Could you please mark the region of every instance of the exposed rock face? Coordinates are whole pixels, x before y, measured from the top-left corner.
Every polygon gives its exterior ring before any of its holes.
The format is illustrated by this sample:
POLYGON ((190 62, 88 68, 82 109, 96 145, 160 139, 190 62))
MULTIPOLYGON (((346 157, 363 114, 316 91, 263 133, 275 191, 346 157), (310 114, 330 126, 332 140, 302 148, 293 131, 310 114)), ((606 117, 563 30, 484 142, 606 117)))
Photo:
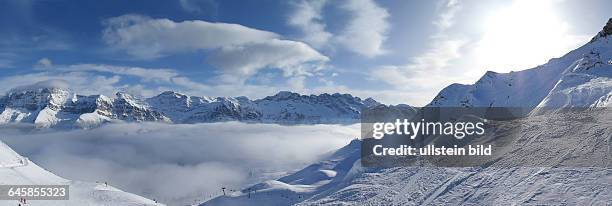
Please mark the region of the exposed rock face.
POLYGON ((609 37, 607 36, 612 35, 612 19, 611 17, 603 28, 596 36, 591 39, 591 42, 593 42, 600 38, 609 37))
POLYGON ((113 103, 112 117, 118 119, 122 120, 142 122, 143 121, 158 121, 169 122, 169 119, 159 112, 149 109, 148 105, 133 97, 128 94, 124 93, 117 93, 116 95, 117 97, 113 103))
POLYGON ((301 95, 296 93, 288 92, 280 92, 274 96, 270 96, 257 100, 250 100, 245 97, 239 97, 233 98, 221 97, 213 98, 189 96, 174 92, 165 92, 157 96, 147 99, 147 103, 153 108, 171 118, 173 122, 180 123, 210 122, 234 120, 236 121, 255 122, 282 123, 290 124, 297 123, 305 124, 320 123, 346 123, 355 122, 359 120, 361 110, 368 107, 381 104, 371 99, 363 100, 359 98, 346 94, 301 95))
POLYGON ((606 36, 612 34, 612 18, 610 18, 605 26, 604 25, 603 32, 604 36, 606 36))
POLYGON ((26 91, 11 93, 6 97, 5 97, 3 102, 5 107, 21 107, 25 108, 29 110, 40 110, 48 107, 55 110, 59 110, 64 103, 68 99, 69 92, 65 90, 56 88, 41 88, 41 89, 26 91))
POLYGON ((67 89, 55 88, 36 88, 33 89, 11 92, 4 97, 0 97, 0 124, 11 123, 34 123, 38 127, 92 127, 114 119, 128 121, 155 121, 170 122, 170 120, 159 112, 150 110, 146 105, 141 104, 134 98, 126 94, 118 93, 117 98, 113 99, 102 95, 97 95, 87 96, 77 95, 71 96, 71 94, 67 89))

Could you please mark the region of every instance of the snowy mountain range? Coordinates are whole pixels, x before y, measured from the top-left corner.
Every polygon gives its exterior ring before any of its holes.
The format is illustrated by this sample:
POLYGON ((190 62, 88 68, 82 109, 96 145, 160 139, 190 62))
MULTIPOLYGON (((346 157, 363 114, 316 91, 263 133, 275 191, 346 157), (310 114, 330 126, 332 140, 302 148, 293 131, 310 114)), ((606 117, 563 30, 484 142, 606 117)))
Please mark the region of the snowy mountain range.
MULTIPOLYGON (((18 154, 5 144, 0 141, 0 185, 69 185, 69 200, 27 200, 26 204, 20 205, 43 206, 80 206, 84 205, 99 206, 113 205, 118 206, 130 206, 134 205, 149 206, 159 206, 163 205, 140 196, 125 192, 104 183, 93 183, 68 180, 60 177, 40 167, 28 159, 18 154)), ((19 205, 19 200, 0 200, 0 205, 19 205)))
MULTIPOLYGON (((114 98, 101 95, 84 96, 71 93, 68 89, 38 85, 15 89, 0 98, 0 124, 15 123, 34 123, 37 127, 90 128, 107 122, 120 121, 140 122, 145 121, 155 121, 173 123, 192 123, 230 121, 258 122, 290 124, 343 123, 354 123, 359 121, 360 110, 381 104, 370 98, 364 100, 347 94, 302 95, 290 92, 282 92, 262 99, 252 100, 245 97, 199 97, 168 91, 147 99, 136 98, 126 93, 118 92, 114 98)), ((612 100, 612 49, 610 49, 610 23, 589 42, 589 43, 559 58, 552 59, 547 63, 531 69, 507 73, 486 72, 476 83, 470 85, 454 84, 443 89, 427 106, 434 107, 520 107, 529 112, 538 113, 547 108, 586 107, 604 107, 609 105, 612 100)))
POLYGON ((164 92, 156 96, 145 99, 136 98, 126 93, 118 92, 114 98, 101 95, 84 96, 73 94, 67 89, 47 86, 41 84, 12 90, 5 96, 0 98, 0 124, 15 123, 32 123, 41 128, 57 127, 64 128, 91 128, 107 122, 120 121, 135 122, 152 121, 174 123, 195 123, 229 121, 258 122, 288 124, 347 123, 359 122, 360 112, 363 108, 375 106, 381 104, 370 98, 364 100, 347 94, 337 94, 305 95, 289 92, 280 92, 276 95, 256 100, 251 100, 245 97, 238 97, 234 98, 222 97, 213 98, 192 96, 170 91, 164 92))
POLYGON ((612 94, 612 17, 603 29, 587 44, 545 64, 528 70, 506 73, 488 72, 473 85, 453 84, 442 90, 427 106, 434 107, 523 107, 529 116, 521 119, 497 122, 500 136, 483 138, 504 138, 514 148, 506 151, 488 165, 476 168, 414 167, 369 168, 361 165, 360 140, 354 140, 348 145, 318 162, 290 175, 250 186, 230 194, 212 199, 201 205, 211 205, 608 205, 612 199, 612 174, 609 149, 612 119, 608 112, 558 113, 546 111, 577 107, 609 107, 612 94), (588 157, 603 157, 602 167, 555 167, 572 163, 587 163, 594 161, 588 157), (540 160, 553 163, 554 167, 512 167, 513 163, 540 160), (506 134, 521 134, 513 136, 506 134))
MULTIPOLYGON (((531 115, 523 119, 497 123, 509 130, 520 130, 521 136, 510 140, 513 144, 531 146, 508 152, 489 166, 480 168, 400 167, 388 168, 368 168, 360 165, 360 140, 354 140, 347 146, 327 156, 320 161, 290 175, 250 186, 230 194, 212 199, 202 205, 429 205, 462 204, 515 205, 519 204, 538 205, 546 204, 575 205, 607 205, 612 199, 612 170, 605 168, 580 168, 494 167, 505 163, 525 160, 526 153, 531 155, 564 154, 547 156, 547 160, 561 165, 568 161, 588 161, 569 155, 568 151, 586 153, 590 155, 609 154, 611 115, 593 113, 584 121, 585 117, 565 118, 546 110, 573 107, 609 107, 612 97, 612 18, 604 28, 587 44, 547 63, 531 69, 507 73, 488 72, 472 85, 453 84, 442 90, 427 106, 432 107, 524 107, 531 115), (544 144, 525 144, 533 142, 564 144, 564 150, 533 153, 541 150, 544 144)), ((107 122, 120 121, 136 122, 151 121, 174 123, 189 123, 229 121, 259 122, 289 124, 304 123, 352 123, 358 121, 362 109, 382 105, 371 99, 362 99, 346 94, 301 95, 285 91, 259 100, 251 100, 245 97, 230 98, 222 97, 213 98, 190 96, 175 92, 165 92, 147 99, 139 99, 124 93, 117 93, 116 98, 99 95, 86 96, 76 95, 63 88, 36 86, 15 89, 0 99, 0 124, 19 123, 30 123, 40 127, 91 128, 107 122)), ((112 205, 154 204, 149 200, 98 184, 76 182, 57 177, 23 158, 2 143, 0 147, 0 173, 2 184, 69 184, 73 187, 75 205, 96 205, 113 201, 112 205)), ((52 204, 64 205, 63 201, 52 204)))
MULTIPOLYGON (((26 87, 13 89, 0 99, 0 124, 15 123, 31 123, 43 128, 55 127, 66 128, 91 128, 107 122, 120 121, 136 122, 151 121, 174 123, 194 123, 228 121, 258 122, 288 124, 349 123, 358 123, 362 109, 382 104, 370 98, 364 99, 345 94, 302 95, 285 91, 262 99, 252 100, 245 97, 199 97, 168 91, 150 98, 142 99, 120 92, 114 97, 99 95, 86 96, 73 94, 67 89, 40 84, 26 87)), ((612 29, 611 22, 606 25, 589 43, 559 58, 552 59, 547 63, 531 69, 507 73, 486 72, 476 83, 469 85, 453 84, 443 89, 427 106, 434 107, 521 107, 528 113, 540 113, 550 108, 585 107, 608 107, 612 99, 612 50, 610 45, 612 29)))
POLYGON ((602 31, 597 34, 589 43, 558 58, 551 59, 547 63, 531 69, 507 73, 486 72, 476 83, 469 85, 453 84, 443 89, 427 106, 438 107, 520 107, 532 112, 538 113, 549 108, 584 107, 609 107, 612 100, 612 36, 612 19, 610 19, 602 31))

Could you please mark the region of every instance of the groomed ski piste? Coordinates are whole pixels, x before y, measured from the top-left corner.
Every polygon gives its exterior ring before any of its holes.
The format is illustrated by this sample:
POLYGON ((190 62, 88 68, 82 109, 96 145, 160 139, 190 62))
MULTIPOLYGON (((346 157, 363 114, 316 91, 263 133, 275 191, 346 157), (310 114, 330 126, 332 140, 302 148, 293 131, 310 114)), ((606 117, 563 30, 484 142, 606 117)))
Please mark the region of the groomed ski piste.
POLYGON ((514 147, 503 152, 498 159, 487 166, 479 167, 397 167, 386 168, 366 167, 361 166, 360 140, 354 140, 348 145, 328 157, 297 172, 279 179, 266 181, 205 202, 201 206, 272 205, 459 205, 610 205, 612 200, 612 174, 610 154, 610 145, 612 116, 605 113, 587 113, 586 115, 576 114, 570 118, 564 114, 550 114, 499 123, 500 134, 490 138, 508 138, 505 134, 511 133, 520 134, 510 138, 514 147), (516 167, 508 165, 537 165, 543 162, 553 166, 520 166, 516 167), (598 162, 596 167, 576 165, 598 162), (554 125, 569 125, 562 128, 554 125), (585 124, 584 118, 592 122, 585 124))
POLYGON ((26 206, 159 206, 164 205, 134 194, 122 191, 105 183, 93 183, 69 180, 60 177, 40 167, 25 157, 21 156, 4 143, 0 141, 0 185, 69 185, 69 200, 26 200, 26 203, 20 203, 19 200, 0 200, 0 205, 5 206, 15 206, 19 205, 26 206))

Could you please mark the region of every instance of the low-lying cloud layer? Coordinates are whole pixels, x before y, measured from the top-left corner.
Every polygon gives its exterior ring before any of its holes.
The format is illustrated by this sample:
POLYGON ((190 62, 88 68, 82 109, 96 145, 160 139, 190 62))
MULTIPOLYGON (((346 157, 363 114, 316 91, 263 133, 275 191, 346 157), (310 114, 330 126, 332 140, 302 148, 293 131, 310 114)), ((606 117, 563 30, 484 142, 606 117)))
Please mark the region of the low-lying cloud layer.
POLYGON ((239 189, 241 185, 254 182, 257 175, 266 172, 294 170, 314 161, 323 154, 343 146, 358 135, 359 131, 357 126, 318 125, 298 126, 286 126, 267 124, 248 124, 235 122, 221 123, 182 125, 174 125, 153 123, 131 124, 111 124, 91 130, 57 131, 39 131, 33 132, 27 129, 17 129, 13 126, 0 128, 3 140, 21 154, 28 157, 43 167, 65 178, 90 181, 106 181, 127 191, 173 204, 184 204, 199 199, 203 199, 221 192, 220 188, 224 186, 231 189, 239 189))

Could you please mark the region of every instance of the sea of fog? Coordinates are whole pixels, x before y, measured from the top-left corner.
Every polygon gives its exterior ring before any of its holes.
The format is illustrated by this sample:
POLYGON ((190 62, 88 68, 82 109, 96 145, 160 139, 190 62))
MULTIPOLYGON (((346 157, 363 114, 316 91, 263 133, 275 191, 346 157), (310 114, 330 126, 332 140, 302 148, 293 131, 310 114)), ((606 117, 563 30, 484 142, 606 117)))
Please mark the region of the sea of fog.
POLYGON ((56 174, 69 179, 77 180, 107 182, 126 191, 174 205, 181 205, 210 198, 221 193, 221 186, 232 190, 268 178, 274 178, 285 173, 299 169, 315 161, 323 155, 341 147, 359 135, 359 125, 309 125, 287 126, 271 124, 250 124, 235 122, 225 123, 189 124, 134 123, 108 124, 98 128, 87 130, 36 130, 18 125, 0 127, 0 139, 24 156, 56 174))

